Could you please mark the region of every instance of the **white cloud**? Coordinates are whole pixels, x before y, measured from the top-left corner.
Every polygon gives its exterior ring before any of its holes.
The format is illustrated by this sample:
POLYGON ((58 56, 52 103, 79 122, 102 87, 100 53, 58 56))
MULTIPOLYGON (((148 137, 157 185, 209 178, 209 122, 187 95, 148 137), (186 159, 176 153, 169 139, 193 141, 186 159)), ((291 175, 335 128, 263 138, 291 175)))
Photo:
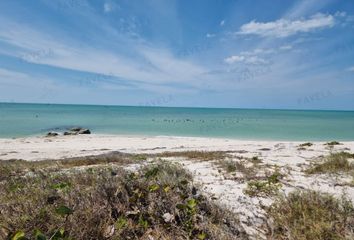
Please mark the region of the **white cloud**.
POLYGON ((220 22, 220 26, 224 26, 225 24, 225 20, 223 20, 220 22))
POLYGON ((48 89, 53 88, 53 81, 41 75, 32 76, 27 73, 19 72, 17 71, 0 68, 0 84, 2 85, 6 85, 12 87, 16 87, 21 88, 25 91, 28 91, 28 89, 32 89, 33 86, 40 86, 34 90, 36 91, 40 91, 43 95, 43 91, 48 89))
POLYGON ((12 71, 2 68, 0 68, 0 78, 3 79, 21 78, 26 78, 29 76, 27 75, 26 74, 14 71, 12 71))
POLYGON ((346 70, 353 72, 354 72, 354 66, 351 67, 346 70))
POLYGON ((346 12, 343 12, 337 11, 335 14, 336 17, 346 17, 347 16, 346 12))
POLYGON ((215 34, 213 34, 207 33, 206 36, 207 38, 211 38, 215 37, 215 34))
MULTIPOLYGON (((187 60, 183 60, 176 57, 167 49, 156 47, 147 47, 136 42, 129 42, 131 50, 134 54, 130 56, 107 50, 100 50, 86 46, 78 46, 70 42, 64 41, 67 39, 56 39, 44 33, 28 27, 24 26, 9 24, 5 26, 0 25, 0 37, 13 46, 15 46, 18 50, 11 53, 14 57, 20 58, 24 61, 36 64, 41 64, 73 70, 106 75, 108 74, 126 81, 130 81, 135 84, 139 83, 152 84, 167 84, 180 82, 192 84, 199 84, 196 80, 198 76, 206 70, 197 63, 187 60), (6 30, 12 26, 12 31, 6 30)), ((1 73, 6 74, 3 70, 1 73)))
POLYGON ((258 35, 264 37, 277 37, 279 38, 286 37, 297 34, 297 33, 314 31, 319 29, 328 28, 334 26, 335 22, 335 18, 331 15, 326 15, 319 13, 307 19, 294 20, 282 19, 284 18, 271 22, 267 22, 263 23, 261 22, 257 22, 254 20, 248 23, 241 26, 240 31, 235 34, 242 35, 258 35))
POLYGON ((270 54, 275 52, 275 50, 271 48, 265 49, 261 48, 257 48, 252 51, 244 51, 239 54, 244 55, 248 55, 246 56, 261 54, 270 54))
POLYGON ((290 45, 284 45, 278 48, 281 50, 291 50, 293 47, 290 45))
POLYGON ((265 57, 269 59, 269 56, 276 54, 280 50, 287 51, 285 50, 289 50, 293 47, 289 45, 285 45, 275 49, 276 48, 257 48, 253 50, 249 51, 243 51, 241 52, 237 55, 233 55, 224 59, 225 64, 226 63, 231 64, 239 62, 239 63, 252 64, 256 65, 259 64, 268 64, 271 62, 270 61, 263 58, 265 57))
POLYGON ((238 62, 249 64, 267 64, 268 62, 268 61, 264 59, 257 56, 249 56, 237 55, 233 55, 223 60, 227 63, 230 64, 232 64, 238 62))
POLYGON ((103 6, 103 9, 105 13, 109 13, 117 9, 119 7, 115 4, 110 2, 105 2, 103 6))
POLYGON ((284 51, 292 49, 292 45, 285 45, 278 48, 257 48, 253 50, 249 51, 241 51, 239 55, 235 55, 225 58, 224 61, 225 63, 232 64, 237 62, 249 64, 270 64, 269 60, 265 60, 264 57, 269 58, 270 55, 276 54, 280 50, 284 51))
POLYGON ((235 56, 231 56, 223 60, 227 63, 230 64, 237 62, 241 62, 244 61, 245 57, 244 56, 240 56, 234 55, 235 56))

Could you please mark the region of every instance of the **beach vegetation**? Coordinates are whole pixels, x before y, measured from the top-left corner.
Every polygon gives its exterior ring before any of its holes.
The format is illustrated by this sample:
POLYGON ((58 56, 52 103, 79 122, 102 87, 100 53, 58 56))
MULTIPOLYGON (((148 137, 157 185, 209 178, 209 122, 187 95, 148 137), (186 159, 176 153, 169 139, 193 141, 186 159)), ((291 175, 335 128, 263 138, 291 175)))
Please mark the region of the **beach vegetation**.
POLYGON ((282 185, 280 182, 281 177, 282 179, 282 175, 279 171, 275 171, 274 173, 269 176, 264 180, 252 180, 247 183, 247 186, 245 190, 244 188, 244 193, 252 197, 267 197, 277 195, 282 185))
POLYGON ((134 160, 140 161, 144 161, 147 160, 148 156, 145 154, 137 154, 133 155, 134 160))
POLYGON ((258 164, 262 163, 262 160, 257 156, 252 156, 254 157, 250 158, 250 161, 254 164, 258 164))
MULTIPOLYGON (((136 172, 124 170, 117 159, 117 165, 112 159, 110 166, 101 165, 84 169, 80 168, 67 169, 68 165, 59 161, 52 161, 52 171, 46 171, 50 166, 50 162, 27 163, 15 161, 4 161, 0 163, 13 171, 18 165, 22 174, 8 174, 0 180, 0 239, 128 239, 247 239, 243 229, 236 215, 212 203, 193 185, 192 176, 179 165, 161 161, 141 167, 136 172), (30 172, 28 168, 45 166, 45 169, 30 172)), ((77 158, 78 163, 74 163, 75 159, 70 160, 70 166, 82 166, 84 158, 77 158)), ((125 156, 127 162, 134 162, 134 156, 125 156)))
POLYGON ((236 171, 237 169, 238 171, 237 165, 238 165, 235 161, 231 160, 223 160, 218 162, 219 167, 220 167, 226 171, 227 173, 231 173, 236 171))
POLYGON ((217 166, 224 170, 227 173, 238 173, 242 174, 242 177, 238 177, 238 179, 243 180, 247 180, 256 178, 256 177, 258 170, 256 166, 258 166, 256 162, 258 161, 252 162, 253 161, 248 162, 248 159, 241 159, 233 160, 229 159, 227 160, 221 160, 217 162, 217 166))
POLYGON ((310 190, 302 191, 298 190, 289 194, 288 196, 279 196, 276 200, 267 210, 269 230, 268 235, 268 239, 291 239, 304 240, 308 239, 315 240, 319 240, 354 239, 354 209, 351 201, 343 195, 339 200, 331 195, 310 190))
MULTIPOLYGON (((118 152, 113 152, 106 154, 98 155, 94 156, 78 157, 56 160, 31 161, 19 160, 15 160, 0 161, 0 181, 12 176, 20 176, 26 174, 34 173, 38 171, 42 171, 45 169, 46 172, 53 172, 57 171, 61 169, 68 169, 93 166, 92 167, 103 165, 115 164, 116 165, 125 165, 135 163, 139 161, 145 160, 144 155, 138 154, 130 154, 118 152)), ((92 168, 87 171, 93 171, 92 168)))
POLYGON ((323 145, 332 146, 338 145, 342 144, 337 141, 330 141, 332 142, 328 142, 323 145))
POLYGON ((354 163, 349 160, 354 158, 354 154, 346 152, 335 152, 337 153, 332 153, 329 155, 322 157, 319 159, 320 163, 314 163, 307 169, 304 171, 308 174, 332 173, 349 172, 350 172, 354 170, 354 163))
POLYGON ((313 146, 313 143, 309 142, 307 142, 305 143, 299 144, 299 147, 309 147, 313 146))
POLYGON ((256 176, 263 167, 264 166, 260 165, 262 161, 258 156, 254 156, 250 158, 240 157, 236 157, 236 159, 232 159, 220 160, 216 162, 217 166, 219 167, 227 173, 232 173, 234 176, 237 172, 243 175, 241 176, 243 177, 231 177, 235 180, 237 179, 242 181, 246 180, 255 179, 259 178, 261 176, 256 176))
POLYGON ((172 157, 182 157, 190 159, 199 160, 204 160, 208 161, 215 160, 220 160, 225 159, 231 157, 230 153, 232 152, 228 151, 181 151, 179 152, 166 152, 155 154, 156 157, 163 157, 167 158, 172 157))

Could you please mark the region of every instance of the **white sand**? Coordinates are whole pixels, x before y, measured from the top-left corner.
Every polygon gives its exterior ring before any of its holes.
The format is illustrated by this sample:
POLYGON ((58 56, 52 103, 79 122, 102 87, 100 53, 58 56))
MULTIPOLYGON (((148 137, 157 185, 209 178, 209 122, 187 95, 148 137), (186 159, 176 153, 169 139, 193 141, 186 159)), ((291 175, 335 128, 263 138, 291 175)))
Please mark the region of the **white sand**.
MULTIPOLYGON (((93 155, 116 151, 135 153, 153 153, 169 151, 203 150, 207 151, 218 150, 223 151, 227 150, 234 151, 232 161, 239 161, 237 157, 250 157, 257 156, 262 160, 262 164, 266 164, 279 167, 281 171, 287 172, 281 192, 288 193, 296 189, 311 189, 329 193, 340 196, 344 191, 354 203, 354 188, 344 184, 352 180, 348 176, 342 175, 314 175, 308 176, 302 172, 302 168, 321 155, 326 155, 334 151, 343 151, 354 152, 354 142, 344 142, 340 145, 335 146, 331 149, 324 145, 324 142, 312 142, 314 145, 303 150, 298 150, 298 145, 303 142, 275 141, 250 141, 227 139, 186 137, 169 137, 165 136, 151 137, 124 136, 90 135, 82 135, 78 136, 36 137, 13 139, 0 139, 0 160, 19 159, 34 161, 48 159, 58 159, 79 156, 93 155)), ((267 220, 261 205, 268 205, 273 202, 273 198, 250 197, 242 192, 247 187, 247 182, 236 180, 228 177, 221 171, 216 161, 193 161, 181 158, 170 158, 171 161, 182 163, 186 169, 193 173, 195 182, 200 185, 204 193, 208 195, 218 203, 239 214, 242 224, 253 239, 264 239, 263 230, 267 220)))
MULTIPOLYGON (((16 159, 20 159, 32 161, 48 159, 56 159, 79 156, 93 155, 105 153, 112 151, 119 151, 133 153, 141 152, 148 153, 152 153, 168 151, 205 150, 205 151, 220 150, 230 150, 234 151, 247 150, 252 156, 256 154, 269 157, 273 157, 272 161, 279 162, 280 158, 284 164, 302 163, 306 159, 330 152, 325 147, 322 142, 316 142, 310 151, 306 151, 300 152, 296 150, 300 142, 270 141, 249 141, 229 139, 211 138, 183 137, 179 137, 159 136, 155 137, 133 136, 101 135, 78 135, 74 136, 40 137, 34 137, 11 139, 0 139, 0 160, 16 159), (260 148, 270 148, 272 151, 261 151, 260 148)), ((354 151, 354 142, 345 142, 340 146, 341 150, 346 148, 350 151, 354 151)))

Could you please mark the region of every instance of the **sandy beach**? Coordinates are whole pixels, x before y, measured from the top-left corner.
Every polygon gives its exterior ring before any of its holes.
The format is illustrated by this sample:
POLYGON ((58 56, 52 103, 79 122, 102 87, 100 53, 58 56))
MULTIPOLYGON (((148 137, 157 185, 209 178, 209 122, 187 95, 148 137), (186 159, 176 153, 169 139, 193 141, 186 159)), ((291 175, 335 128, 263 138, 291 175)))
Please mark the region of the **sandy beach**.
MULTIPOLYGON (((0 139, 0 160, 19 159, 34 161, 52 159, 58 159, 107 153, 113 151, 118 151, 130 153, 155 153, 169 151, 186 151, 190 150, 209 151, 247 151, 247 155, 258 155, 276 163, 291 164, 295 165, 311 158, 329 153, 331 149, 324 145, 327 142, 311 142, 314 144, 306 151, 299 151, 298 148, 302 142, 294 141, 253 141, 217 138, 184 137, 166 136, 158 136, 154 137, 142 136, 99 135, 94 134, 90 135, 59 136, 55 137, 32 137, 8 139, 0 139)), ((354 141, 341 142, 341 145, 336 146, 335 150, 341 150, 354 151, 354 141)))
MULTIPOLYGON (((77 135, 75 136, 37 137, 10 139, 0 139, 0 160, 20 159, 31 161, 68 158, 103 154, 116 151, 127 153, 155 154, 165 152, 194 151, 228 151, 230 157, 226 160, 197 161, 182 157, 166 157, 165 160, 182 164, 185 169, 192 173, 196 184, 200 185, 203 192, 217 203, 240 215, 243 227, 250 236, 262 236, 265 224, 267 220, 262 206, 269 206, 273 201, 272 196, 248 196, 244 191, 247 186, 244 176, 237 173, 231 174, 221 170, 222 161, 241 162, 245 159, 256 157, 262 162, 257 167, 260 174, 277 170, 285 176, 282 180, 281 192, 286 194, 297 189, 310 189, 333 194, 339 197, 344 193, 354 202, 354 185, 349 184, 351 180, 350 176, 321 174, 309 175, 305 174, 303 170, 318 160, 318 157, 341 151, 354 152, 354 142, 342 142, 338 145, 329 146, 324 142, 312 142, 312 146, 304 147, 298 146, 304 142, 260 141, 249 141, 228 139, 160 136, 153 137, 135 136, 89 135, 77 135)), ((147 162, 153 162, 157 159, 151 158, 147 162)), ((132 168, 126 165, 127 169, 136 169, 136 165, 132 168)))

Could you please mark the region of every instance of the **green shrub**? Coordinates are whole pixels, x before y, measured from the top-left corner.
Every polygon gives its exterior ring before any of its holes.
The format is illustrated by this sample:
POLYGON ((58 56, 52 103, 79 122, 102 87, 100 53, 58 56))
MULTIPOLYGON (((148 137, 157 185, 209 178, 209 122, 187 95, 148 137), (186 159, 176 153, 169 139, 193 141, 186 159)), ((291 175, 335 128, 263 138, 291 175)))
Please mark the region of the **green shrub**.
POLYGON ((309 147, 313 146, 313 143, 309 142, 305 142, 307 143, 303 143, 298 146, 300 147, 309 147))
POLYGON ((333 141, 325 143, 325 145, 331 146, 340 145, 340 143, 336 141, 333 141))
POLYGON ((179 166, 162 162, 153 165, 149 165, 136 172, 129 172, 113 166, 96 168, 92 171, 80 170, 44 172, 39 171, 26 177, 9 176, 0 183, 0 239, 44 239, 148 239, 150 235, 155 239, 233 239, 236 236, 244 240, 245 234, 236 216, 208 201, 192 184, 192 177, 179 166))
POLYGON ((269 239, 274 239, 319 240, 354 239, 354 209, 351 201, 342 196, 342 199, 337 199, 330 195, 312 191, 297 191, 281 197, 267 210, 268 216, 271 220, 269 226, 270 230, 268 234, 269 239))
POLYGON ((340 152, 336 153, 331 153, 331 154, 327 156, 322 158, 320 163, 316 163, 311 166, 310 167, 304 171, 309 174, 324 173, 333 173, 346 172, 354 170, 354 164, 349 161, 348 159, 350 158, 354 158, 354 154, 349 153, 345 152, 340 152))
POLYGON ((254 180, 250 181, 247 183, 247 187, 244 191, 244 193, 252 197, 256 196, 260 197, 264 197, 276 195, 279 191, 279 190, 282 186, 279 180, 281 178, 281 174, 277 171, 271 175, 265 180, 254 180))

